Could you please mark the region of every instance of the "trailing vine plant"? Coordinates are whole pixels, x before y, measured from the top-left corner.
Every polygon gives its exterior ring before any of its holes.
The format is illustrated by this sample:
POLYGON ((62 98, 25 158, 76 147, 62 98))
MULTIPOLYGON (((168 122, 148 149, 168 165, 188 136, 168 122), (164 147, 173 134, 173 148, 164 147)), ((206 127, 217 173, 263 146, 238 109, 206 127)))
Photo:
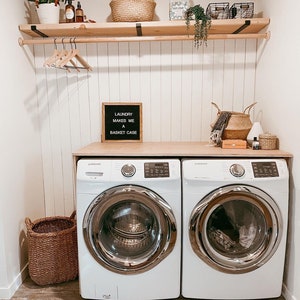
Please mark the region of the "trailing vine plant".
POLYGON ((27 0, 30 2, 35 2, 36 6, 39 7, 39 4, 56 3, 55 4, 56 7, 58 5, 60 0, 27 0))
POLYGON ((187 30, 189 30, 190 26, 190 22, 195 19, 194 30, 194 46, 197 48, 203 44, 207 45, 207 41, 208 31, 211 25, 211 21, 209 17, 205 14, 204 8, 199 5, 195 5, 195 6, 190 7, 186 10, 185 15, 185 21, 187 26, 187 30))

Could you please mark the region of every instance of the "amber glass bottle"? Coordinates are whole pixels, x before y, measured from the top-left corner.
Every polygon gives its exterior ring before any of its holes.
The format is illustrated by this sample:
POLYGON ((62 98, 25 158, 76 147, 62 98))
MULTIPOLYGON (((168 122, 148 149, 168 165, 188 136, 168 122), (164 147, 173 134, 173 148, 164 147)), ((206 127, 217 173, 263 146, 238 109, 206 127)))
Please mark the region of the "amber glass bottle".
POLYGON ((76 10, 75 15, 76 16, 75 19, 76 22, 84 22, 84 15, 82 7, 81 9, 81 5, 80 1, 78 1, 76 10))
POLYGON ((68 0, 68 4, 65 7, 65 18, 67 23, 70 23, 75 22, 75 8, 72 4, 72 0, 68 0))

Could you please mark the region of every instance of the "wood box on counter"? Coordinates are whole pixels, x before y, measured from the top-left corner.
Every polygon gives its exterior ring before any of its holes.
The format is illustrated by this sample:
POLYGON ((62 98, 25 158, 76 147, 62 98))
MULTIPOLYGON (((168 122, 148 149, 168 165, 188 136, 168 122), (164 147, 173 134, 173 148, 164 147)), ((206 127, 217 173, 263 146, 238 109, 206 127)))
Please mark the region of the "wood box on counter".
POLYGON ((226 139, 222 141, 222 148, 227 149, 246 149, 247 147, 247 142, 246 140, 236 139, 226 139))

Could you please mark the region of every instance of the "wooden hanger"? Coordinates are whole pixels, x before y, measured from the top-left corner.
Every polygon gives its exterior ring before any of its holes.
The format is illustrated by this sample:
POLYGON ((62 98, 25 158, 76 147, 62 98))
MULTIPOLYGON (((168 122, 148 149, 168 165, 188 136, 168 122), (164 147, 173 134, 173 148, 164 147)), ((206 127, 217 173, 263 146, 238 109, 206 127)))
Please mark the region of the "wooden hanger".
POLYGON ((77 38, 74 38, 73 42, 75 46, 73 49, 73 46, 72 41, 70 38, 71 49, 69 50, 66 49, 64 41, 64 38, 62 39, 63 49, 58 51, 56 43, 56 39, 54 40, 55 48, 53 53, 51 57, 50 57, 44 62, 44 66, 57 68, 64 69, 70 72, 70 69, 75 68, 79 73, 80 69, 85 69, 89 71, 92 71, 92 67, 85 61, 79 53, 79 51, 76 46, 75 39, 77 38), (75 59, 80 63, 82 67, 78 66, 74 60, 75 59), (70 63, 71 65, 68 64, 70 63))
MULTIPOLYGON (((79 71, 80 67, 82 70, 82 68, 88 70, 88 71, 92 71, 92 67, 86 62, 80 54, 78 49, 77 49, 75 41, 76 39, 75 37, 73 41, 74 45, 74 49, 72 45, 72 48, 71 51, 67 54, 65 58, 61 60, 60 64, 59 62, 59 67, 68 67, 68 62, 69 62, 79 71), (77 66, 75 62, 73 60, 74 57, 82 66, 82 67, 77 66)), ((70 39, 71 46, 72 44, 72 42, 70 39)), ((69 67, 71 67, 70 65, 69 67)))
POLYGON ((53 52, 52 56, 51 56, 47 59, 46 60, 43 65, 44 66, 49 66, 54 62, 55 62, 60 53, 61 52, 57 49, 56 38, 54 40, 55 48, 53 52))

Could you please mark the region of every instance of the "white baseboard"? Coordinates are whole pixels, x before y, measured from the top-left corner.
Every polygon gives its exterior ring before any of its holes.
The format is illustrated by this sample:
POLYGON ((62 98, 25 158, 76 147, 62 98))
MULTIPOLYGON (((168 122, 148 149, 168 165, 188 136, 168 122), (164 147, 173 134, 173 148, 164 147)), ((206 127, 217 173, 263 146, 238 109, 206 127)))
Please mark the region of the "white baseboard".
POLYGON ((286 300, 298 300, 294 295, 293 296, 291 292, 290 292, 285 284, 283 284, 283 288, 282 293, 285 299, 286 300))
POLYGON ((28 275, 28 264, 27 264, 10 284, 6 287, 0 287, 0 299, 11 299, 11 298, 21 285, 22 283, 28 275))

